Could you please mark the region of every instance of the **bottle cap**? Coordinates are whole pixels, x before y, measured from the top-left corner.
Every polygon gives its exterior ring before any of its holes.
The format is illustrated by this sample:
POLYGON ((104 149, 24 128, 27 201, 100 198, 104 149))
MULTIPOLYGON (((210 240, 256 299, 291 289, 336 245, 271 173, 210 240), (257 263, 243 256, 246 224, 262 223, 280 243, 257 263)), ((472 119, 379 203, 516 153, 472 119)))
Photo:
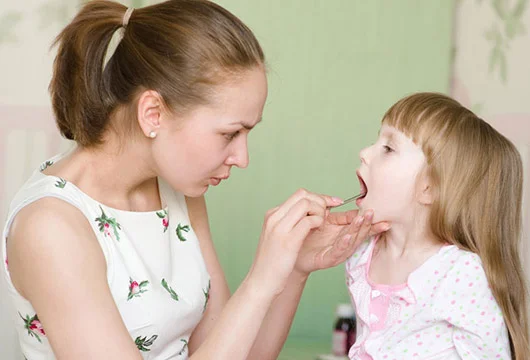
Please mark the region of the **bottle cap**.
POLYGON ((344 318, 348 318, 352 317, 356 314, 352 305, 348 303, 342 303, 344 304, 339 304, 336 309, 336 315, 339 317, 344 318))

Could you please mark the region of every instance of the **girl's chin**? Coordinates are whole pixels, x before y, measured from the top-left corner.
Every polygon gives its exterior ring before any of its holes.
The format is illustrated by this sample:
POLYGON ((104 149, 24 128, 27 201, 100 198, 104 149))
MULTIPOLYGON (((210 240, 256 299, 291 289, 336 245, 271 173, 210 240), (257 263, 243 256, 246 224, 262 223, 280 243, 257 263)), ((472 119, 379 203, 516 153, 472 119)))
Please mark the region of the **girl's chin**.
POLYGON ((383 213, 382 215, 378 210, 374 208, 369 206, 365 206, 364 204, 360 204, 362 205, 358 206, 359 211, 359 215, 364 215, 367 210, 372 210, 374 215, 372 222, 373 224, 376 223, 384 221, 388 221, 384 219, 386 218, 385 217, 383 213))

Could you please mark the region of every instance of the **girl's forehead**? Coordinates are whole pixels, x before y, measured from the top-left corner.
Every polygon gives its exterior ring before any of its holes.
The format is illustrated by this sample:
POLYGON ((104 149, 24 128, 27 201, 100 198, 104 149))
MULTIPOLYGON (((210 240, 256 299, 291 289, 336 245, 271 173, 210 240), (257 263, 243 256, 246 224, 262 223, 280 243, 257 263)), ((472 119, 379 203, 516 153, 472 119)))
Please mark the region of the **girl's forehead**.
POLYGON ((386 124, 383 124, 380 129, 378 135, 380 137, 382 137, 389 140, 402 141, 410 138, 407 136, 402 132, 394 127, 391 126, 386 124))

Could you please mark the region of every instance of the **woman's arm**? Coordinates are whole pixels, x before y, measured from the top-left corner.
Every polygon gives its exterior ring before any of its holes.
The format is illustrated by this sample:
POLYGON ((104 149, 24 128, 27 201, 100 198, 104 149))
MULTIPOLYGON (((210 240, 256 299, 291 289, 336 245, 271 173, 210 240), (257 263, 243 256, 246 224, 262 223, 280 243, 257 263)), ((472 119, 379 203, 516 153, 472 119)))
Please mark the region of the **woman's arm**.
POLYGON ((326 216, 324 224, 320 229, 312 231, 310 235, 305 239, 294 269, 284 290, 272 304, 264 320, 248 359, 272 360, 277 359, 287 337, 304 288, 310 273, 316 270, 335 266, 346 260, 353 252, 362 240, 369 236, 370 231, 381 231, 386 228, 386 224, 379 224, 371 228, 372 212, 368 212, 364 217, 357 217, 357 211, 351 211, 347 213, 336 213, 326 216))
MULTIPOLYGON (((306 191, 298 191, 280 206, 269 211, 266 216, 255 259, 247 276, 221 312, 216 312, 217 321, 202 320, 210 323, 207 330, 203 330, 201 339, 194 333, 192 337, 195 343, 191 359, 211 359, 214 354, 216 359, 228 359, 232 360, 248 358, 249 353, 272 302, 281 294, 287 284, 289 276, 293 269, 300 247, 310 230, 318 227, 322 224, 326 211, 327 206, 337 204, 332 201, 306 191)), ((206 220, 204 202, 200 207, 204 213, 189 215, 197 227, 196 215, 200 215, 206 220)), ((214 294, 212 294, 210 305, 214 306, 214 294)), ((206 231, 198 230, 198 235, 206 233, 206 231)), ((207 242, 213 251, 209 236, 207 242)))
POLYGON ((142 359, 123 322, 108 287, 105 258, 94 234, 84 215, 75 207, 61 200, 53 198, 43 198, 23 208, 17 215, 11 227, 8 238, 7 251, 11 279, 17 291, 31 303, 37 314, 57 359, 118 359, 129 360, 142 359))
POLYGON ((193 354, 204 341, 216 321, 219 317, 230 297, 230 291, 222 268, 219 262, 211 237, 207 212, 205 201, 203 196, 195 198, 186 198, 189 216, 193 229, 197 236, 210 278, 210 288, 209 299, 203 317, 200 322, 194 330, 188 344, 189 354, 193 354))

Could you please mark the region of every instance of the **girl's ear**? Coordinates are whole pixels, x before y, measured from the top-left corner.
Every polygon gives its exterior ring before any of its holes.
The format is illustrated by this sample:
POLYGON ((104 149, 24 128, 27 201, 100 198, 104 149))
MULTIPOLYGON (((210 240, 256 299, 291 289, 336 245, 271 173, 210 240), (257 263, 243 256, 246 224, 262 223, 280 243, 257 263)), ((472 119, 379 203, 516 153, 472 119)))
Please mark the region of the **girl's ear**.
POLYGON ((431 205, 434 201, 435 195, 435 191, 428 169, 424 168, 420 173, 418 177, 417 186, 418 184, 417 191, 417 195, 419 203, 423 205, 431 205))

